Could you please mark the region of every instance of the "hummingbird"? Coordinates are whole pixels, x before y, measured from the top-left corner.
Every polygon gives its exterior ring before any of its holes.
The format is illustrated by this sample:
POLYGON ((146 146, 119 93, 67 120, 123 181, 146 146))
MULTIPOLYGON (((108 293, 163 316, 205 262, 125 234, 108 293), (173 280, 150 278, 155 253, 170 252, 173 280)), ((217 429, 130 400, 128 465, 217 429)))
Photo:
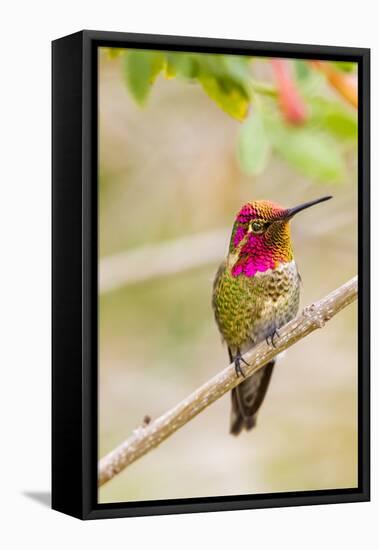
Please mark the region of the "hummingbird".
MULTIPOLYGON (((223 340, 227 345, 230 362, 234 362, 236 375, 245 377, 241 363, 245 362, 242 357, 247 350, 265 340, 275 347, 275 338, 280 328, 296 316, 299 306, 301 280, 294 257, 290 231, 290 222, 295 215, 312 206, 331 199, 331 196, 325 196, 290 208, 285 208, 274 202, 267 200, 257 200, 243 205, 236 217, 233 227, 227 256, 217 271, 213 287, 212 304, 217 325, 223 340)), ((275 358, 258 371, 241 382, 231 393, 232 408, 231 415, 230 434, 238 435, 243 429, 250 430, 256 425, 257 413, 265 397, 273 371, 275 358)))

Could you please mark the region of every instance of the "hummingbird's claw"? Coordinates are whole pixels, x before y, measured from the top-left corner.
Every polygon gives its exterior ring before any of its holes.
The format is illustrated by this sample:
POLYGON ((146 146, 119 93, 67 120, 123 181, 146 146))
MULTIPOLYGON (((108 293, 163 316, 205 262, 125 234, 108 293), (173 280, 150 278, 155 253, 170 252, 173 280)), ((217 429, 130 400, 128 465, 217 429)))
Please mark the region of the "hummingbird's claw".
POLYGON ((267 345, 271 345, 270 344, 275 348, 276 346, 274 342, 275 336, 279 337, 280 335, 277 329, 275 328, 273 332, 269 335, 266 337, 266 341, 267 345))
POLYGON ((246 362, 240 354, 239 354, 235 357, 234 362, 236 375, 237 377, 241 375, 243 378, 247 378, 246 377, 243 370, 241 366, 241 362, 242 362, 246 365, 249 366, 249 363, 246 362))

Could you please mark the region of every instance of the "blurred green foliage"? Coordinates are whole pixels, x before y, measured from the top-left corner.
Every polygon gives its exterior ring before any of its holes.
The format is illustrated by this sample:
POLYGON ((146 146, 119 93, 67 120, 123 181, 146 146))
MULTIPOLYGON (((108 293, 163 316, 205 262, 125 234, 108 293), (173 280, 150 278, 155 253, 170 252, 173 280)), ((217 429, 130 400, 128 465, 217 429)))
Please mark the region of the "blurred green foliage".
POLYGON ((310 123, 299 128, 290 127, 284 123, 282 119, 271 112, 266 112, 265 123, 273 149, 292 166, 308 177, 314 178, 317 180, 332 183, 338 183, 343 179, 345 168, 342 151, 336 147, 330 134, 324 132, 322 127, 310 123))
MULTIPOLYGON (((234 63, 232 80, 248 78, 248 108, 243 122, 220 108, 198 79, 201 62, 220 79, 231 70, 227 61, 218 73, 216 55, 205 65, 203 55, 162 52, 144 57, 144 71, 139 69, 139 55, 134 57, 134 70, 126 73, 128 51, 103 51, 99 63, 99 253, 101 259, 154 245, 231 226, 242 203, 263 197, 290 206, 320 196, 318 169, 326 182, 322 194, 334 194, 327 211, 315 210, 293 223, 292 231, 296 257, 302 277, 302 305, 312 302, 357 273, 357 226, 356 113, 307 60, 287 60, 294 83, 307 108, 307 118, 301 126, 288 123, 284 117, 269 59, 243 58, 244 67, 234 63), (312 179, 301 174, 312 166, 312 179), (298 147, 296 135, 307 136, 298 147), (127 82, 133 71, 133 90, 127 82), (338 155, 340 163, 329 159, 332 154, 338 155), (320 152, 314 141, 324 145, 320 152), (340 177, 343 185, 332 184, 340 177)), ((250 494, 355 487, 357 483, 357 308, 352 306, 333 320, 330 330, 318 331, 290 350, 277 369, 255 431, 236 439, 229 436, 230 394, 219 400, 157 449, 131 466, 99 490, 99 502, 108 502, 250 494)), ((212 263, 131 284, 99 295, 99 456, 103 456, 131 434, 148 414, 154 420, 218 372, 228 362, 227 351, 221 343, 211 308, 211 289, 218 262, 212 263)), ((350 72, 336 68, 340 75, 355 78, 355 68, 350 72)), ((225 250, 220 248, 220 262, 225 250)))
MULTIPOLYGON (((263 81, 255 79, 254 68, 258 58, 236 55, 206 54, 111 48, 107 50, 111 57, 121 57, 123 74, 128 90, 140 106, 145 105, 157 76, 162 73, 166 78, 177 78, 199 83, 207 95, 226 113, 242 123, 237 146, 237 155, 241 169, 245 174, 254 175, 262 173, 266 167, 272 152, 278 155, 299 172, 320 182, 340 183, 344 180, 346 169, 345 155, 348 149, 356 147, 357 139, 357 111, 335 94, 326 78, 305 60, 288 60, 291 80, 299 92, 299 97, 293 97, 266 77, 263 81), (286 119, 283 103, 304 102, 306 115, 300 124, 286 119)), ((350 78, 357 72, 356 63, 335 61, 328 63, 339 79, 350 78)), ((269 63, 271 59, 264 59, 265 64, 269 63)))
POLYGON ((238 143, 238 156, 239 162, 246 172, 250 174, 258 174, 262 173, 267 163, 270 150, 270 140, 264 118, 260 110, 258 110, 249 116, 242 126, 238 143))
POLYGON ((123 59, 123 65, 126 82, 133 97, 141 104, 145 102, 148 96, 151 86, 154 82, 157 76, 165 66, 165 58, 162 52, 152 51, 129 50, 123 59))
POLYGON ((330 63, 336 67, 336 68, 348 73, 350 73, 356 71, 356 63, 354 62, 334 61, 333 61, 330 63))

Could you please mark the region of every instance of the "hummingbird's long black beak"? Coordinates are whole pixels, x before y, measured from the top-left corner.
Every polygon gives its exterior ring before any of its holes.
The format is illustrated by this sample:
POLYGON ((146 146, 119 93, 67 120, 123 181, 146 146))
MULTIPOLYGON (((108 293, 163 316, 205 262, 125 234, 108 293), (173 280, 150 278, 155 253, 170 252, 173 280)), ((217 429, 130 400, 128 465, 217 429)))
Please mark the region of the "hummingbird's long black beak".
POLYGON ((319 203, 329 200, 333 197, 331 196, 326 196, 319 198, 299 205, 288 209, 285 214, 285 219, 290 219, 299 212, 319 203))

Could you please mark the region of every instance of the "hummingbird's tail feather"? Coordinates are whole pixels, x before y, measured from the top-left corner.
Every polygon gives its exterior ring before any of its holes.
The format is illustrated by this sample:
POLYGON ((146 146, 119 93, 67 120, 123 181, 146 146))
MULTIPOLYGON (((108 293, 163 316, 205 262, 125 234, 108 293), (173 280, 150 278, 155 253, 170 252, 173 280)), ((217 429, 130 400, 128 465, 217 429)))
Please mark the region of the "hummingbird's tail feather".
POLYGON ((238 435, 244 429, 249 430, 253 428, 256 423, 256 419, 255 415, 244 418, 240 412, 239 405, 238 406, 237 387, 231 391, 232 401, 231 419, 230 426, 230 433, 233 435, 238 435))
POLYGON ((272 374, 275 363, 275 360, 272 360, 254 374, 245 380, 238 386, 232 390, 231 394, 232 398, 232 404, 230 433, 237 436, 243 429, 250 430, 256 425, 256 419, 257 413, 264 399, 272 374))

